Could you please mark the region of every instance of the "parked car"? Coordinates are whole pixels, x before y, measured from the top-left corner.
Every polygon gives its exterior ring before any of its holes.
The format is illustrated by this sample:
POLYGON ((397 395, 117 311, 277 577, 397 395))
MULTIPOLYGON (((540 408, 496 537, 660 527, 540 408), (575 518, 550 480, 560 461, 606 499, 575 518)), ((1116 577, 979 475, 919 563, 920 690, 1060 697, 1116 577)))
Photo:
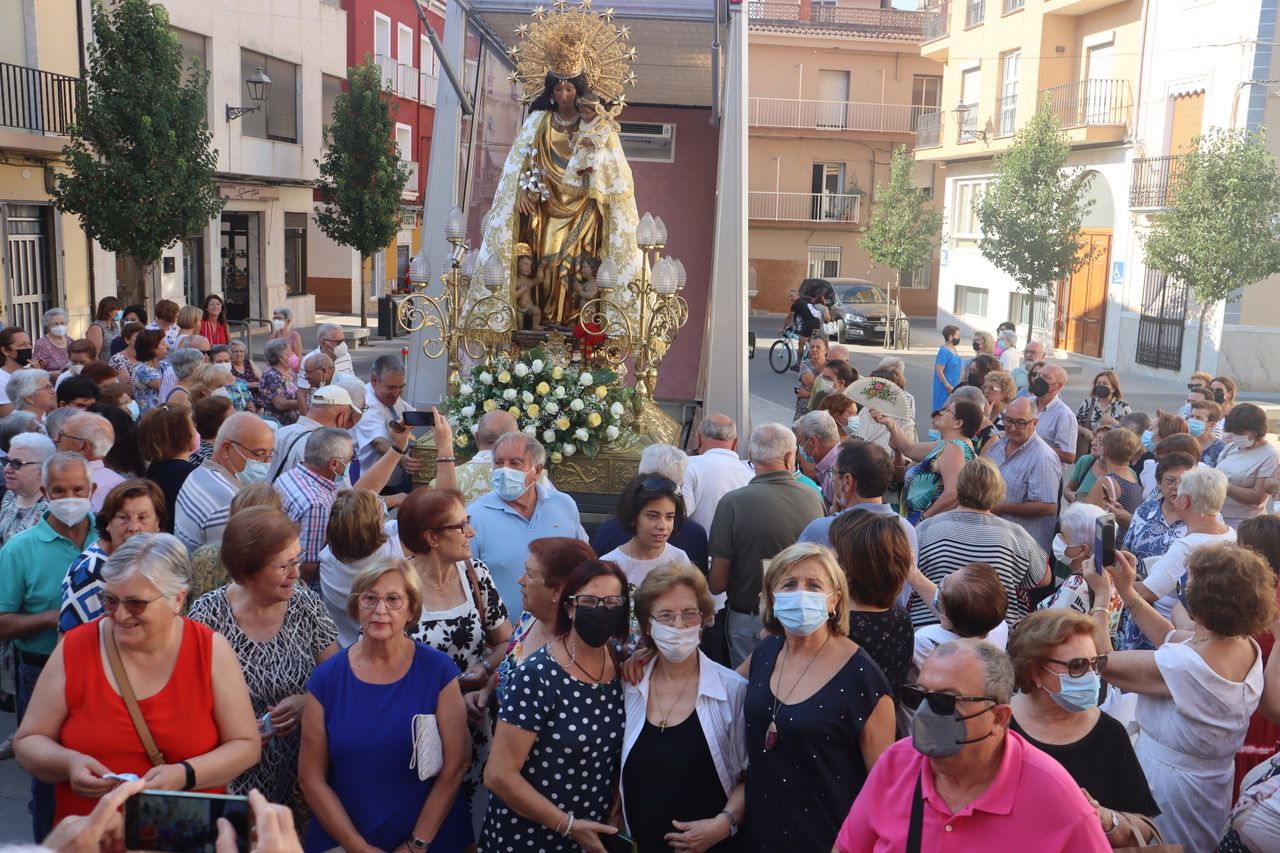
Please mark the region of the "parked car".
MULTIPOLYGON (((884 290, 872 282, 854 278, 829 278, 836 297, 833 309, 833 319, 838 318, 843 325, 839 336, 841 342, 848 343, 859 342, 877 344, 884 342, 886 328, 890 317, 900 317, 900 309, 896 302, 891 302, 884 290)), ((895 335, 891 332, 889 341, 894 342, 895 335)), ((907 324, 899 323, 900 329, 907 324)))

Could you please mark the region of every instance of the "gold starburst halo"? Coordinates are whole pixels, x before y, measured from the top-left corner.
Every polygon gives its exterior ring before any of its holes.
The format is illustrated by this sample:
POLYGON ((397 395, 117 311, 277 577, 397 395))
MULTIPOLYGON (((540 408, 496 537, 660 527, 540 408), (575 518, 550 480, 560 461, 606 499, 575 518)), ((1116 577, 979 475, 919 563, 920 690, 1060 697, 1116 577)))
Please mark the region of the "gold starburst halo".
POLYGON ((510 53, 517 62, 517 73, 524 91, 523 103, 529 103, 542 95, 547 74, 564 80, 584 74, 591 91, 607 101, 620 101, 624 96, 624 86, 635 86, 635 76, 629 67, 636 59, 635 49, 624 47, 623 42, 629 38, 629 29, 614 27, 611 8, 602 13, 593 11, 590 6, 591 0, 580 0, 579 5, 570 7, 564 0, 558 0, 549 11, 540 6, 533 11, 533 24, 522 24, 514 31, 519 43, 510 53))

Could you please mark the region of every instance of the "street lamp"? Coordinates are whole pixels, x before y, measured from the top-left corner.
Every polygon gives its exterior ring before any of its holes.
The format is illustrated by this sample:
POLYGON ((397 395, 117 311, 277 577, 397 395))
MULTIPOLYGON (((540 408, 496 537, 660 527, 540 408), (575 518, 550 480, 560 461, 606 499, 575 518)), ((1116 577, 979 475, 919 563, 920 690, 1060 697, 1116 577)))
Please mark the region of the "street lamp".
POLYGON ((229 104, 226 105, 226 121, 229 122, 246 114, 257 111, 268 100, 272 82, 260 65, 254 73, 245 80, 250 100, 256 105, 245 107, 234 107, 229 104))

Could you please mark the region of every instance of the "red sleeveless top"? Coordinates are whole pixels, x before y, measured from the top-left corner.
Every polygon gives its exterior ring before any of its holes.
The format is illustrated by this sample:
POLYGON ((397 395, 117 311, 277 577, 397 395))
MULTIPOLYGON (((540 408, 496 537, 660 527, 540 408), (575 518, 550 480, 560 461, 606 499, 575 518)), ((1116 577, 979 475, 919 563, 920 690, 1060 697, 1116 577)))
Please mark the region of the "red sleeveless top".
MULTIPOLYGON (((65 695, 68 712, 58 739, 62 746, 94 757, 112 772, 145 775, 152 766, 123 701, 108 679, 99 639, 101 617, 67 632, 62 643, 66 676, 65 695)), ((139 701, 139 706, 154 740, 169 764, 205 754, 219 745, 221 738, 213 715, 214 697, 212 682, 212 631, 206 626, 184 618, 183 634, 175 667, 168 683, 157 694, 139 701)), ((65 782, 55 785, 56 821, 70 815, 88 815, 98 801, 77 796, 65 782)), ((220 794, 222 788, 206 790, 220 794)))

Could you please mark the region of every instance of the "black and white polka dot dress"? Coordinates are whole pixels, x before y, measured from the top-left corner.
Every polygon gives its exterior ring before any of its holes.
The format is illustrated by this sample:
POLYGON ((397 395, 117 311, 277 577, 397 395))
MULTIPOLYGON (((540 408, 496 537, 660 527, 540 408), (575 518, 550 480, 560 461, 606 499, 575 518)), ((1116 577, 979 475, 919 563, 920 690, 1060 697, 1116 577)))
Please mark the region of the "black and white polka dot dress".
MULTIPOLYGON (((530 656, 513 674, 498 715, 501 720, 537 735, 521 773, 526 781, 559 808, 581 820, 607 822, 619 773, 625 721, 622 687, 619 679, 597 686, 574 679, 550 656, 546 646, 530 656)), ((579 851, 577 843, 518 815, 495 795, 490 801, 479 846, 481 853, 539 853, 543 851, 579 851)))

